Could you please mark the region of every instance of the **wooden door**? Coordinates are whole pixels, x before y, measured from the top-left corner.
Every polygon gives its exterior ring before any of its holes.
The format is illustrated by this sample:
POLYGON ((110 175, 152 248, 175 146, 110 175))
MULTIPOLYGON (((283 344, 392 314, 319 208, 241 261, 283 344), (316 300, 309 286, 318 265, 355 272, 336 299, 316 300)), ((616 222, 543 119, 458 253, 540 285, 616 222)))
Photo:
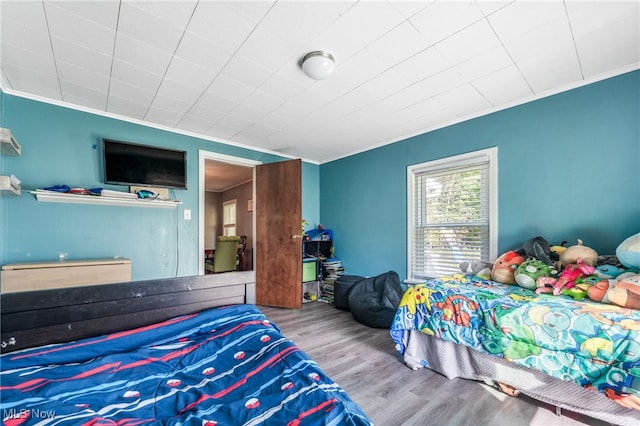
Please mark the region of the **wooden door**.
POLYGON ((302 308, 301 212, 301 159, 256 166, 256 196, 254 207, 256 218, 256 303, 260 305, 289 308, 302 308))

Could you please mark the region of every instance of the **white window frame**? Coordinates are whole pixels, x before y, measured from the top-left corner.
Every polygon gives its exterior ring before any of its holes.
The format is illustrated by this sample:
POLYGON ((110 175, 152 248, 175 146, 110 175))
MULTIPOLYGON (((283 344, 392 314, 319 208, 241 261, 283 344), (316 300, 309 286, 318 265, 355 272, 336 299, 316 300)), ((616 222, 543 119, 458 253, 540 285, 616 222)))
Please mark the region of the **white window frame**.
POLYGON ((236 235, 237 215, 237 199, 234 199, 223 202, 223 235, 226 236, 236 235), (228 218, 227 210, 230 205, 234 206, 234 213, 233 221, 226 222, 228 218))
POLYGON ((415 205, 414 194, 414 177, 419 173, 443 171, 463 166, 467 166, 482 160, 488 160, 489 182, 489 254, 490 262, 494 262, 497 256, 498 226, 498 168, 497 164, 498 152, 497 146, 485 149, 413 165, 407 167, 407 277, 406 282, 412 284, 424 282, 425 279, 413 275, 413 266, 414 258, 413 254, 414 242, 415 205))

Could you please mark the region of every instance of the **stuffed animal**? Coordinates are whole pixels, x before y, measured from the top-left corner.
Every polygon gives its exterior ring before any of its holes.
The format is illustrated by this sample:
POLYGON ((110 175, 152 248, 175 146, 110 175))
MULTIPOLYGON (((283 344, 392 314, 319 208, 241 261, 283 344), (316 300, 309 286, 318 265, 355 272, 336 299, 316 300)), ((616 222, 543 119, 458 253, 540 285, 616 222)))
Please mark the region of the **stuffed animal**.
POLYGON ((628 269, 637 271, 640 270, 640 232, 624 240, 616 249, 616 254, 620 262, 628 269))
POLYGON ((526 241, 521 249, 516 250, 516 254, 517 253, 523 256, 527 259, 536 259, 541 261, 548 265, 552 264, 550 257, 550 246, 548 242, 542 237, 539 236, 526 241))
POLYGON ((489 280, 491 277, 492 264, 487 262, 477 261, 462 261, 459 265, 462 272, 466 274, 470 274, 489 280))
POLYGON ((618 281, 614 279, 605 279, 598 282, 594 285, 588 289, 588 296, 591 300, 607 304, 611 303, 608 292, 609 290, 614 288, 618 281))
POLYGON ((565 248, 565 244, 567 244, 567 241, 562 241, 559 245, 555 245, 550 247, 550 258, 554 261, 558 261, 559 259, 560 254, 564 252, 567 248, 566 246, 565 248))
POLYGON ((578 244, 569 247, 560 254, 559 259, 559 265, 556 265, 556 269, 560 270, 570 264, 576 264, 579 259, 585 264, 592 266, 596 266, 598 259, 598 253, 593 249, 583 245, 583 241, 578 238, 578 244))
POLYGON ((555 296, 562 294, 563 289, 569 289, 575 286, 577 279, 594 274, 595 268, 592 266, 585 263, 579 258, 575 264, 571 264, 566 266, 557 279, 540 279, 536 282, 541 285, 536 290, 536 294, 552 292, 555 296))
POLYGON ((508 251, 500 256, 494 263, 491 273, 491 278, 495 281, 507 284, 514 284, 516 283, 514 275, 516 268, 525 261, 524 257, 514 251, 508 251))
POLYGON ((618 280, 616 285, 608 291, 608 297, 611 302, 612 303, 622 307, 634 309, 640 309, 640 275, 634 275, 618 280))
POLYGON ((531 290, 535 290, 537 286, 536 280, 541 277, 551 277, 556 275, 557 271, 550 266, 546 264, 541 260, 530 258, 517 267, 514 275, 516 283, 521 287, 531 290))

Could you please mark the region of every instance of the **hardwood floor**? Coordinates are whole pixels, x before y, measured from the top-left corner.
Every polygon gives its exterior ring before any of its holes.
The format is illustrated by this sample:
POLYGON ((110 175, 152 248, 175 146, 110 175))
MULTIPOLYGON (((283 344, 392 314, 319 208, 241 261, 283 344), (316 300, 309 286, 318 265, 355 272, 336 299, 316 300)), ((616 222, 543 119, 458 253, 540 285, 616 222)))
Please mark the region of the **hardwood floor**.
POLYGON ((291 310, 259 306, 270 320, 279 326, 283 333, 314 359, 331 378, 345 389, 377 426, 407 425, 503 425, 507 426, 530 425, 550 426, 603 425, 607 423, 577 414, 564 411, 562 416, 556 416, 554 408, 522 395, 516 398, 510 397, 483 383, 461 379, 450 380, 427 369, 413 371, 405 366, 390 337, 388 330, 370 328, 355 321, 349 312, 337 309, 332 305, 320 302, 311 302, 303 305, 302 309, 291 310))

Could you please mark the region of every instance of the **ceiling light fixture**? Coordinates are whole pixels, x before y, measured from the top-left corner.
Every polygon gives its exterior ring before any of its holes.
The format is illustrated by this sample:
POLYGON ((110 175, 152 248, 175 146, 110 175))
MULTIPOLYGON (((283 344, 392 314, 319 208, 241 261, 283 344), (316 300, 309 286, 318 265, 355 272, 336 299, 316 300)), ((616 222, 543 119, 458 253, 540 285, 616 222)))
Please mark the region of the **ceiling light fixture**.
POLYGON ((301 67, 304 73, 312 79, 319 80, 326 79, 331 74, 335 67, 335 59, 330 53, 323 51, 314 51, 305 55, 302 61, 301 67))

